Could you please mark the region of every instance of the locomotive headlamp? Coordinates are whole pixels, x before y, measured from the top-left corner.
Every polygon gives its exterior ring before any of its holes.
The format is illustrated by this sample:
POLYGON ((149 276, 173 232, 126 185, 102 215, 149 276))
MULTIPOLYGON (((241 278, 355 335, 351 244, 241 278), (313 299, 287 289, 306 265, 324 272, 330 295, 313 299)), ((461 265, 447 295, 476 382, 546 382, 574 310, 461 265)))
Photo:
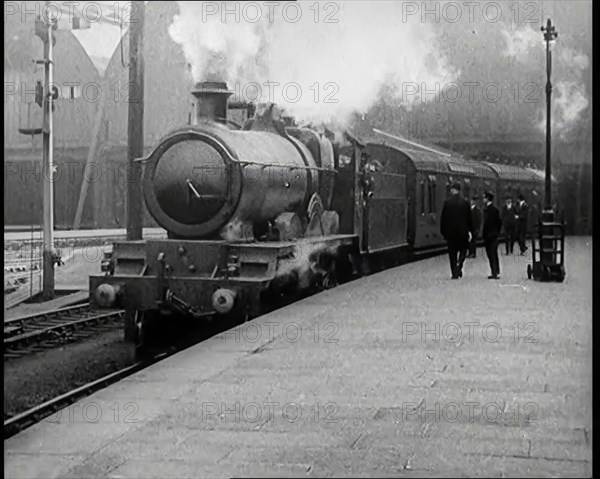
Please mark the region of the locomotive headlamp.
POLYGON ((115 305, 117 296, 120 291, 120 286, 103 283, 96 288, 94 295, 96 301, 99 306, 103 308, 107 308, 111 307, 115 305))
POLYGON ((232 310, 234 305, 236 296, 236 292, 228 289, 221 288, 214 292, 212 299, 213 308, 218 312, 222 314, 227 313, 232 310))

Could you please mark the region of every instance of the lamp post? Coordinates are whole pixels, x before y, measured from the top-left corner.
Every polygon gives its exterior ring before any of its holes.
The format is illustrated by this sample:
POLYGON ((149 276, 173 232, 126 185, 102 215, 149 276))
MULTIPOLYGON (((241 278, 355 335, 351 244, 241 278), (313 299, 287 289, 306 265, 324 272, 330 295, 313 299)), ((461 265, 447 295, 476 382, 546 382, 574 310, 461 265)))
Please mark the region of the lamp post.
POLYGON ((554 211, 552 210, 551 187, 551 98, 552 86, 551 81, 552 59, 552 54, 551 47, 558 35, 549 18, 545 27, 541 26, 541 31, 544 32, 544 38, 546 45, 546 69, 547 73, 546 92, 546 158, 545 181, 545 192, 544 209, 542 217, 545 222, 554 222, 554 211))
POLYGON ((558 35, 549 18, 545 27, 541 27, 546 45, 547 80, 546 87, 546 159, 544 208, 542 214, 542 219, 539 223, 539 239, 538 260, 536 260, 535 239, 533 243, 534 258, 533 265, 528 265, 528 277, 540 281, 563 281, 565 277, 564 260, 564 224, 555 221, 555 213, 552 207, 551 191, 552 187, 551 164, 551 76, 552 60, 551 47, 558 35))

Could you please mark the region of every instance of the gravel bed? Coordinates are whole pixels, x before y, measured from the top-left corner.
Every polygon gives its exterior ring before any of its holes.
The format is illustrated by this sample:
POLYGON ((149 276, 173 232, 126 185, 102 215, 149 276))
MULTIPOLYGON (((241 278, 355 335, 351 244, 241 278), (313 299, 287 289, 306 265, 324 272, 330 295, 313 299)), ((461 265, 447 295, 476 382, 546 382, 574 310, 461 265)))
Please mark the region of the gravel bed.
POLYGON ((135 363, 134 345, 124 342, 122 329, 103 333, 86 341, 69 344, 53 349, 29 355, 25 357, 4 362, 4 415, 5 419, 90 382, 135 363))

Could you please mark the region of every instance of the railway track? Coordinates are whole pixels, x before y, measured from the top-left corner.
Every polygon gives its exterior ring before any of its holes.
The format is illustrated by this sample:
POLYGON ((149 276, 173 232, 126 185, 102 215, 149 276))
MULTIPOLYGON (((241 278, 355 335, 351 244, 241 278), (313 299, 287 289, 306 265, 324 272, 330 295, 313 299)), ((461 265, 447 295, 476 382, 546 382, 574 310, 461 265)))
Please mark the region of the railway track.
POLYGON ((123 326, 124 310, 101 310, 93 309, 88 302, 83 304, 58 309, 48 312, 38 313, 6 320, 4 324, 4 360, 17 358, 32 353, 52 348, 64 343, 84 339, 92 335, 112 330, 121 329, 123 326))
POLYGON ((139 362, 79 387, 59 396, 11 417, 4 419, 4 438, 5 440, 17 434, 27 428, 41 421, 45 418, 74 403, 139 371, 155 363, 176 352, 176 350, 171 350, 167 352, 160 352, 150 359, 139 362))

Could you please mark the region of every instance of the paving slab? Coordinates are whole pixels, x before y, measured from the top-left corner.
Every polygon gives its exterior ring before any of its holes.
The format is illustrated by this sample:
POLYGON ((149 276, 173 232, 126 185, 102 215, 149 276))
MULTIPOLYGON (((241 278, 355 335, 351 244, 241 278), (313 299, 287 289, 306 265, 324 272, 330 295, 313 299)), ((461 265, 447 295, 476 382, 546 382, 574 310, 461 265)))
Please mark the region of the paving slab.
POLYGON ((96 404, 104 414, 93 424, 87 418, 54 424, 44 421, 5 442, 5 477, 311 477, 469 477, 508 476, 521 477, 590 476, 592 469, 592 239, 570 237, 566 242, 567 277, 563 283, 540 283, 526 279, 526 267, 531 258, 501 256, 501 280, 487 281, 488 266, 483 252, 468 262, 462 280, 451 281, 446 257, 434 258, 392 269, 339 287, 263 316, 171 357, 82 401, 96 404))

